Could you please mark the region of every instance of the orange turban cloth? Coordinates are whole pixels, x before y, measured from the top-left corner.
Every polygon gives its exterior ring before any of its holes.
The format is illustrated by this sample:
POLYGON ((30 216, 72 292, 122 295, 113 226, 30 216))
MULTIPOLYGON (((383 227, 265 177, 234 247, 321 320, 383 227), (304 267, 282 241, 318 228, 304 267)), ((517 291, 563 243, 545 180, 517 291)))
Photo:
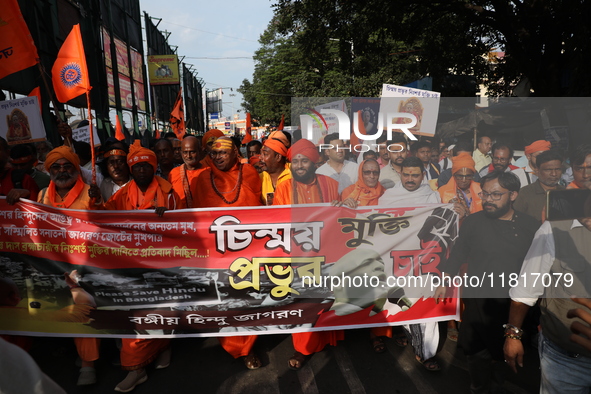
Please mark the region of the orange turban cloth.
POLYGON ((127 161, 130 168, 135 164, 143 162, 147 162, 152 165, 155 172, 157 169, 157 158, 154 152, 149 149, 142 147, 139 140, 135 140, 135 142, 130 146, 129 153, 127 156, 127 161))
POLYGON ((207 143, 213 140, 214 141, 218 138, 224 136, 223 132, 217 129, 210 129, 209 131, 204 134, 202 142, 203 146, 209 144, 207 143))
POLYGON ((301 139, 295 143, 288 151, 288 157, 291 162, 292 158, 298 154, 301 154, 307 157, 315 163, 319 160, 319 155, 318 148, 310 141, 305 139, 301 139))
POLYGON ((285 157, 287 156, 288 152, 289 141, 285 135, 282 131, 273 131, 269 136, 267 140, 265 141, 264 146, 265 146, 285 157))
POLYGON ((467 168, 472 170, 476 173, 475 162, 473 159, 471 154, 467 152, 461 152, 456 156, 452 158, 452 174, 454 174, 458 171, 463 168, 467 168))
POLYGON ((77 155, 70 147, 64 145, 56 148, 51 151, 47 154, 46 159, 44 163, 45 168, 48 172, 52 164, 61 159, 65 159, 69 161, 73 165, 77 168, 79 167, 80 161, 77 155))
POLYGON ((547 151, 551 149, 551 143, 545 140, 538 140, 525 147, 525 154, 527 155, 532 154, 536 152, 543 151, 547 151))
POLYGON ((248 161, 250 165, 254 165, 259 163, 260 161, 260 155, 253 155, 248 161))

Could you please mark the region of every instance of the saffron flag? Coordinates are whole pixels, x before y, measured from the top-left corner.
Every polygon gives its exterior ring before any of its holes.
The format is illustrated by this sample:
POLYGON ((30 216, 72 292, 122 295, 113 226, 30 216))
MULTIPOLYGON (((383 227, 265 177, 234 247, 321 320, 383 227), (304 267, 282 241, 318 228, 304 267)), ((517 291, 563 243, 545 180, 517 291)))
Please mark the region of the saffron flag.
POLYGON ((123 128, 118 114, 117 113, 116 117, 115 138, 120 141, 121 141, 125 140, 125 136, 123 132, 123 128))
POLYGON ((284 114, 282 114, 281 122, 280 123, 277 129, 278 131, 282 131, 284 128, 285 119, 284 118, 284 114))
POLYGON ((40 110, 42 113, 42 105, 40 88, 39 86, 35 88, 28 94, 28 97, 33 97, 33 96, 37 97, 40 110))
POLYGON ((248 113, 246 115, 246 129, 244 138, 242 140, 242 144, 248 144, 251 140, 252 142, 251 125, 251 115, 252 114, 248 113))
POLYGON ((180 88, 178 93, 177 98, 170 116, 169 122, 171 127, 173 131, 176 135, 179 140, 183 140, 182 139, 185 133, 184 109, 182 97, 182 88, 180 88))
POLYGON ((29 30, 20 10, 17 0, 7 0, 2 3, 0 11, 0 54, 0 79, 11 74, 33 66, 38 63, 38 57, 37 50, 29 30))
POLYGON ((85 93, 91 89, 82 39, 79 24, 75 24, 62 46, 52 69, 52 77, 54 89, 59 102, 64 103, 80 95, 85 93))

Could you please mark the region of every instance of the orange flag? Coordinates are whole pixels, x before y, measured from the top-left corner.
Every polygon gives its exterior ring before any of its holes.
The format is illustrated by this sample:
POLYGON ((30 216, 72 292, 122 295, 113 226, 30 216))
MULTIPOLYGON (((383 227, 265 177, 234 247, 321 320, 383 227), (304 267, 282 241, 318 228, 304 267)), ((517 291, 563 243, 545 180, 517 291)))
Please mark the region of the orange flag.
POLYGON ((282 114, 281 122, 280 123, 277 129, 278 131, 282 131, 284 128, 284 114, 282 114))
POLYGON ((116 116, 116 123, 115 134, 115 138, 120 141, 124 141, 125 140, 125 136, 123 132, 123 128, 118 114, 116 116))
POLYGON ((35 65, 38 63, 38 57, 37 50, 26 23, 23 18, 17 0, 7 0, 2 2, 2 6, 0 10, 0 79, 11 74, 35 65))
POLYGON ((33 97, 33 96, 37 97, 38 101, 38 106, 39 104, 40 111, 42 111, 42 106, 41 97, 40 88, 39 86, 35 88, 28 94, 28 97, 33 97))
POLYGON ((251 115, 252 114, 248 113, 246 115, 246 130, 245 135, 242 140, 242 144, 248 144, 252 139, 251 128, 252 130, 251 121, 251 115))
POLYGON ((62 46, 52 69, 52 77, 54 89, 59 102, 64 103, 80 95, 85 93, 91 89, 89 79, 87 66, 79 24, 75 24, 62 46))
POLYGON ((182 139, 185 133, 184 109, 182 97, 182 88, 180 88, 178 93, 177 98, 170 116, 169 122, 171 127, 173 131, 176 135, 179 140, 183 140, 182 139))

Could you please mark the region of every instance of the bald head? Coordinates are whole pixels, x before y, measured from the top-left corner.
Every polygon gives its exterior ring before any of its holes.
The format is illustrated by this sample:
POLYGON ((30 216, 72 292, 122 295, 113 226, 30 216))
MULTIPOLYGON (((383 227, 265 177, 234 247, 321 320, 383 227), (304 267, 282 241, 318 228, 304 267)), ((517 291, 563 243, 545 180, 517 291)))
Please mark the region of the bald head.
POLYGON ((182 158, 188 170, 194 170, 200 167, 199 161, 201 148, 201 143, 196 137, 192 136, 187 136, 182 140, 181 145, 181 152, 182 158))

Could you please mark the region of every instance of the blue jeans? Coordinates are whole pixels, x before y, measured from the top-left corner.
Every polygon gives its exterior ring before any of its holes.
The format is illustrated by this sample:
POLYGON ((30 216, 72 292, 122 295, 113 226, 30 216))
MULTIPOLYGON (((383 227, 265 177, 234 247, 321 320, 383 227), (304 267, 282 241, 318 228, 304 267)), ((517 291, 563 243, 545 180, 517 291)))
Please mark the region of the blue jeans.
POLYGON ((579 355, 570 354, 566 351, 545 337, 540 332, 539 339, 539 345, 538 349, 539 353, 541 370, 541 378, 540 393, 544 394, 583 393, 587 394, 591 391, 591 358, 579 355))

